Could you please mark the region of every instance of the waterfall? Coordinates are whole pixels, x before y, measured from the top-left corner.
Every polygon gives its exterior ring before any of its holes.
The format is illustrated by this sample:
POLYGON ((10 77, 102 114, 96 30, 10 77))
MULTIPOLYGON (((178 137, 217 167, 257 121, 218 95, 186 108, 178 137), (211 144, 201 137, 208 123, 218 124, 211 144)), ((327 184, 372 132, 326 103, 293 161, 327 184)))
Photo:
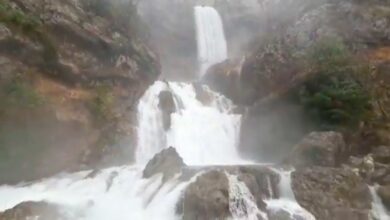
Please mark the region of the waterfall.
POLYGON ((167 135, 168 145, 174 146, 179 154, 183 159, 186 164, 193 165, 214 165, 248 163, 241 159, 237 150, 239 139, 239 134, 241 122, 241 116, 230 113, 233 106, 231 101, 209 90, 208 94, 212 101, 209 105, 201 103, 196 97, 196 93, 193 86, 189 84, 170 83, 170 89, 182 104, 183 108, 172 115, 172 125, 170 130, 167 135))
POLYGON ((241 122, 241 116, 231 113, 233 106, 232 102, 226 98, 205 88, 205 90, 210 98, 210 103, 204 104, 196 98, 196 93, 192 84, 171 82, 167 83, 161 82, 157 82, 149 88, 149 89, 141 99, 138 110, 139 119, 138 138, 138 145, 136 153, 138 162, 146 162, 165 147, 173 146, 187 165, 211 165, 238 164, 251 163, 241 159, 238 153, 237 148, 239 141, 239 134, 241 122), (163 131, 161 111, 158 107, 159 93, 165 90, 169 90, 175 98, 176 102, 176 111, 171 116, 171 129, 167 132, 163 131))
MULTIPOLYGON (((134 165, 104 169, 96 173, 89 171, 59 175, 29 184, 22 184, 14 186, 0 186, 0 212, 4 211, 26 201, 45 201, 59 206, 67 218, 77 220, 136 219, 151 219, 172 220, 180 218, 175 214, 175 208, 180 196, 187 185, 194 181, 195 177, 188 181, 184 181, 176 177, 166 182, 162 182, 162 175, 157 175, 149 179, 142 179, 142 173, 144 166, 155 154, 168 147, 174 146, 187 165, 207 165, 249 163, 240 158, 237 149, 241 120, 241 116, 231 113, 234 107, 231 101, 205 87, 203 89, 209 100, 205 102, 198 100, 195 88, 190 83, 163 82, 157 81, 145 93, 139 102, 137 116, 138 120, 136 158, 134 165), (163 115, 159 107, 159 92, 169 90, 175 98, 176 110, 171 116, 171 128, 166 132, 163 125, 163 115)), ((213 64, 223 61, 227 56, 226 42, 221 19, 217 11, 210 7, 195 7, 197 26, 199 57, 202 74, 213 64)), ((245 208, 258 212, 250 194, 244 183, 238 181, 235 176, 231 178, 234 201, 245 201, 245 208)), ((236 214, 241 216, 240 211, 236 210, 236 214)))
POLYGON ((157 82, 149 88, 139 102, 137 110, 138 129, 137 130, 137 142, 136 159, 137 163, 147 163, 156 153, 160 151, 166 146, 165 133, 163 126, 162 114, 158 106, 159 102, 158 96, 161 91, 167 88, 166 84, 162 82, 157 82))
POLYGON ((372 209, 371 213, 372 217, 373 220, 390 220, 390 216, 382 202, 382 201, 377 193, 377 190, 378 186, 369 186, 371 197, 372 195, 372 209))
POLYGON ((227 45, 225 36, 223 26, 222 20, 219 14, 214 8, 210 7, 197 6, 195 9, 195 16, 197 37, 198 53, 198 58, 200 65, 200 72, 201 76, 206 72, 208 68, 215 64, 223 61, 227 59, 227 45))
POLYGON ((238 180, 237 176, 226 173, 229 181, 229 209, 232 214, 233 220, 257 220, 260 215, 262 219, 266 220, 268 219, 266 214, 258 209, 255 199, 248 188, 244 182, 238 180))
POLYGON ((280 175, 280 181, 278 186, 279 192, 279 198, 274 198, 266 201, 267 205, 267 209, 271 215, 278 215, 275 213, 284 213, 290 217, 289 219, 296 219, 315 220, 315 217, 309 212, 300 206, 296 200, 294 193, 291 186, 291 175, 293 171, 290 170, 288 171, 276 169, 272 169, 280 175))

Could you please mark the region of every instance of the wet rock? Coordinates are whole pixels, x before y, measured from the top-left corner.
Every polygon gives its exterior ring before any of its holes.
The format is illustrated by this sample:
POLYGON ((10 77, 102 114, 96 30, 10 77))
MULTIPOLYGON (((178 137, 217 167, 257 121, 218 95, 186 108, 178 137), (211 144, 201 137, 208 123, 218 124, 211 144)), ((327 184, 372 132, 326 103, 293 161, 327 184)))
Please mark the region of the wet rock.
POLYGON ((361 219, 368 220, 368 215, 371 208, 371 203, 372 199, 368 187, 361 177, 350 170, 338 168, 320 167, 301 169, 292 173, 292 187, 297 200, 300 205, 314 215, 317 220, 342 219, 361 219))
POLYGON ((19 204, 13 208, 0 213, 0 220, 23 220, 34 219, 47 220, 62 219, 59 211, 56 207, 56 206, 43 202, 24 202, 20 204, 19 204))
POLYGON ((212 96, 207 90, 204 86, 203 84, 196 82, 197 83, 193 83, 193 85, 196 95, 197 100, 199 100, 202 104, 207 105, 208 105, 213 101, 213 97, 212 96))
POLYGON ((241 103, 240 95, 241 97, 240 71, 240 67, 241 67, 239 62, 230 60, 226 60, 226 61, 216 64, 210 68, 207 72, 202 78, 202 82, 209 86, 212 89, 224 95, 236 103, 241 103))
POLYGON ((176 108, 173 94, 169 91, 165 90, 165 91, 160 92, 159 97, 159 107, 162 112, 163 116, 163 125, 165 130, 169 130, 171 125, 171 114, 175 112, 176 110, 176 108))
POLYGON ((196 181, 188 186, 185 191, 183 197, 178 205, 177 210, 183 216, 183 220, 213 219, 225 219, 231 216, 229 209, 229 181, 225 173, 222 171, 213 170, 215 171, 210 171, 198 177, 196 181))
POLYGON ((376 163, 377 162, 387 164, 389 164, 390 162, 390 147, 386 146, 379 146, 381 147, 374 148, 372 152, 372 156, 376 163))
POLYGON ((376 172, 379 170, 375 170, 375 166, 374 161, 371 154, 368 154, 362 158, 351 156, 348 160, 347 164, 343 164, 343 167, 350 169, 358 175, 362 176, 368 180, 374 176, 378 175, 382 172, 376 172))
POLYGON ((145 168, 143 172, 143 177, 145 178, 149 178, 156 174, 160 173, 163 174, 163 181, 167 180, 177 174, 181 172, 182 168, 186 166, 183 161, 183 160, 173 147, 169 147, 168 149, 165 149, 159 153, 154 156, 148 163, 145 168))
POLYGON ((268 219, 271 220, 306 220, 308 219, 304 217, 297 214, 291 214, 289 210, 281 209, 276 209, 278 210, 274 210, 268 211, 268 219))
POLYGON ((237 173, 239 180, 245 183, 249 190, 256 200, 256 205, 257 203, 258 208, 264 211, 266 210, 266 205, 265 200, 279 197, 278 187, 278 183, 280 180, 279 174, 276 173, 270 169, 263 167, 240 167, 237 173))
POLYGON ((378 191, 378 194, 382 200, 383 204, 385 205, 387 209, 390 209, 390 185, 384 185, 386 186, 381 186, 379 187, 377 193, 378 191))
POLYGON ((340 161, 340 157, 345 153, 346 149, 346 145, 342 134, 335 132, 312 132, 303 139, 299 144, 295 146, 291 155, 288 159, 288 162, 297 167, 314 166, 327 166, 332 167, 338 165, 340 161))

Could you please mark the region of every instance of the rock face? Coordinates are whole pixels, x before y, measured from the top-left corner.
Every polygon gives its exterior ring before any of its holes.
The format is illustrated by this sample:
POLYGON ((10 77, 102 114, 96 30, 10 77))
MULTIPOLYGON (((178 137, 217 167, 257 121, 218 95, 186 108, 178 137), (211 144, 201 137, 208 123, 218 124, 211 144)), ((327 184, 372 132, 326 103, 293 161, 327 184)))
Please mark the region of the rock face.
POLYGON ((203 82, 215 91, 217 91, 223 94, 231 99, 235 102, 240 103, 240 90, 239 86, 240 86, 239 82, 240 72, 240 63, 231 60, 227 60, 223 62, 210 67, 206 74, 202 78, 202 82, 203 82))
POLYGON ((195 182, 186 188, 182 202, 179 205, 179 213, 182 213, 184 220, 209 219, 225 219, 231 216, 229 209, 229 182, 227 177, 224 172, 216 171, 211 171, 205 174, 204 174, 197 178, 196 182, 195 182))
POLYGON ((344 141, 342 133, 332 132, 312 132, 303 139, 299 144, 294 147, 292 154, 288 160, 292 164, 296 167, 315 166, 323 166, 334 167, 340 163, 340 159, 346 151, 346 145, 344 141))
POLYGON ((0 213, 0 220, 21 220, 34 219, 38 218, 44 220, 45 220, 61 219, 61 216, 59 212, 56 208, 55 206, 48 204, 44 202, 24 202, 11 209, 8 210, 2 213, 0 213))
POLYGON ((0 106, 0 149, 1 153, 0 176, 0 184, 30 180, 54 174, 60 171, 80 169, 80 166, 104 166, 115 163, 125 163, 132 159, 132 154, 129 150, 134 145, 133 138, 125 139, 134 135, 135 129, 134 117, 137 101, 147 88, 159 75, 160 67, 157 55, 147 46, 145 37, 139 31, 140 22, 134 6, 130 1, 121 1, 91 0, 86 1, 72 0, 55 0, 51 1, 41 0, 11 1, 5 0, 0 3, 0 67, 3 71, 0 75, 0 99, 3 100, 0 106))
POLYGON ((165 149, 159 153, 154 156, 148 163, 145 168, 143 172, 143 177, 145 178, 149 178, 154 175, 159 173, 163 174, 163 180, 167 180, 171 178, 176 174, 179 174, 184 167, 186 166, 183 161, 183 160, 173 147, 169 147, 168 149, 165 149))
POLYGON ((379 187, 378 192, 379 196, 381 197, 382 201, 388 210, 390 207, 390 185, 385 185, 387 186, 383 186, 379 187))
POLYGON ((163 125, 165 130, 169 130, 171 125, 171 114, 175 112, 176 111, 176 107, 173 94, 169 91, 161 91, 159 95, 159 107, 162 112, 163 120, 163 125))
POLYGON ((382 146, 375 148, 372 152, 373 159, 377 162, 385 164, 389 164, 390 162, 390 147, 386 146, 382 146))
POLYGON ((368 220, 372 201, 368 187, 361 178, 351 171, 337 168, 315 167, 295 171, 292 175, 292 185, 296 198, 300 205, 310 212, 319 220, 336 219, 334 220, 351 219, 368 220))

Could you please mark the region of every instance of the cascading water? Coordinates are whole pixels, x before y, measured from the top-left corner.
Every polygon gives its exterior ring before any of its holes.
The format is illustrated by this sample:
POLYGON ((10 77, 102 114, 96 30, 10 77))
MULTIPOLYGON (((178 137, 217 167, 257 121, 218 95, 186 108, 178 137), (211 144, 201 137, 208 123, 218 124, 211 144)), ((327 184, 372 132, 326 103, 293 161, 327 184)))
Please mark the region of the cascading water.
POLYGON ((276 169, 272 169, 279 174, 280 180, 278 188, 279 188, 280 198, 276 199, 273 199, 266 201, 267 205, 267 209, 268 209, 270 213, 276 213, 280 212, 285 213, 290 217, 287 219, 296 219, 315 220, 315 217, 310 213, 299 205, 295 198, 294 192, 291 187, 291 175, 292 171, 287 171, 276 169))
POLYGON ((215 64, 223 61, 227 59, 227 45, 223 27, 222 20, 218 12, 214 8, 206 6, 196 6, 195 9, 195 16, 197 36, 198 50, 198 57, 200 64, 200 74, 203 75, 207 70, 211 66, 215 64))
POLYGON ((104 170, 94 177, 88 177, 89 171, 55 177, 29 185, 12 187, 6 186, 0 187, 0 212, 9 209, 22 202, 27 201, 45 201, 59 206, 67 219, 78 220, 136 219, 178 219, 174 212, 178 197, 189 182, 180 182, 176 178, 162 185, 161 175, 150 179, 142 179, 142 174, 138 167, 119 167, 104 170))
MULTIPOLYGON (((178 176, 164 182, 161 175, 157 175, 149 179, 142 179, 142 171, 146 163, 157 153, 170 146, 174 147, 187 165, 230 165, 251 163, 241 158, 237 150, 241 120, 241 116, 233 113, 233 105, 231 101, 207 88, 202 88, 208 97, 206 101, 197 99, 196 91, 192 84, 169 82, 157 82, 148 89, 138 104, 138 135, 135 165, 105 169, 95 174, 91 171, 60 175, 55 177, 29 184, 14 186, 0 186, 0 212, 13 207, 22 202, 29 201, 46 201, 59 206, 68 219, 79 220, 135 219, 168 220, 179 219, 175 212, 175 207, 181 194, 188 184, 195 180, 196 176, 187 181, 182 181, 178 176), (171 116, 171 125, 168 131, 164 130, 162 113, 159 107, 159 93, 165 90, 170 91, 174 97, 176 110, 171 116)), ((211 7, 203 7, 197 6, 195 10, 200 68, 200 74, 204 74, 208 67, 227 59, 227 48, 221 19, 217 11, 211 7)), ((267 214, 260 211, 256 204, 254 197, 244 182, 239 181, 237 176, 226 173, 229 183, 229 208, 234 220, 267 219, 267 214)), ((290 173, 280 172, 281 179, 280 184, 281 199, 267 201, 268 209, 273 210, 282 209, 293 216, 298 215, 303 219, 310 220, 315 219, 296 203, 290 184, 290 173)), ((268 178, 269 194, 272 195, 271 182, 268 178)))
POLYGON ((139 163, 146 162, 157 153, 163 149, 171 146, 175 147, 177 151, 187 165, 215 165, 228 164, 249 163, 240 158, 237 149, 241 119, 240 115, 232 114, 233 105, 231 101, 219 95, 204 88, 210 98, 211 102, 206 105, 197 100, 195 89, 191 84, 183 83, 175 83, 155 82, 146 93, 139 103, 139 122, 137 159, 139 163), (161 111, 158 106, 159 96, 160 92, 166 90, 171 91, 176 100, 176 111, 172 115, 171 129, 166 133, 163 128, 161 111))
POLYGON ((229 208, 231 213, 234 220, 257 220, 260 215, 261 219, 267 220, 267 215, 258 209, 255 199, 248 188, 245 183, 239 181, 237 176, 226 173, 229 181, 229 189, 230 187, 229 194, 229 208))
POLYGON ((371 213, 372 217, 373 220, 390 220, 390 216, 377 193, 377 186, 369 186, 371 197, 372 195, 372 209, 371 213))

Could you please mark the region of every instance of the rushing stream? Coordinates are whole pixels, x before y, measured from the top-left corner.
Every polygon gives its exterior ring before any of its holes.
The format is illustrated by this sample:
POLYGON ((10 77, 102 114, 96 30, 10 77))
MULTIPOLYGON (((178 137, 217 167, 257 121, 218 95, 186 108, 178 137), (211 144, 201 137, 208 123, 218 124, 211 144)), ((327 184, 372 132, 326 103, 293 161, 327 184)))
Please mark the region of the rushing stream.
MULTIPOLYGON (((146 163, 157 153, 170 146, 174 147, 187 165, 227 165, 248 164, 253 163, 240 157, 238 150, 241 116, 233 113, 234 106, 231 101, 205 87, 203 89, 209 99, 205 101, 198 100, 195 88, 191 83, 166 82, 158 81, 153 84, 139 101, 138 108, 138 135, 136 155, 136 161, 134 165, 106 169, 98 172, 88 171, 70 174, 62 174, 54 177, 29 184, 21 184, 17 186, 0 186, 0 212, 11 208, 24 201, 46 201, 60 206, 64 216, 76 220, 144 220, 171 220, 181 218, 175 214, 175 208, 181 194, 188 184, 195 180, 196 176, 187 181, 183 181, 176 177, 164 183, 160 174, 148 179, 142 178, 142 171, 146 163), (159 92, 169 90, 173 95, 175 102, 176 110, 171 116, 171 127, 166 132, 163 126, 163 116, 159 106, 159 92)), ((222 22, 218 13, 214 8, 197 6, 195 10, 200 71, 201 76, 212 65, 227 59, 227 47, 222 22)), ((268 219, 267 214, 261 211, 257 206, 254 198, 247 186, 234 175, 226 173, 229 181, 229 208, 233 219, 242 220, 268 219)), ((315 219, 311 214, 298 205, 291 187, 291 172, 274 169, 281 177, 279 185, 280 198, 273 198, 270 179, 267 183, 271 199, 265 202, 270 213, 282 210, 290 215, 290 219, 315 219)), ((377 215, 382 216, 385 211, 382 206, 377 206, 379 200, 374 196, 374 205, 377 215)))

